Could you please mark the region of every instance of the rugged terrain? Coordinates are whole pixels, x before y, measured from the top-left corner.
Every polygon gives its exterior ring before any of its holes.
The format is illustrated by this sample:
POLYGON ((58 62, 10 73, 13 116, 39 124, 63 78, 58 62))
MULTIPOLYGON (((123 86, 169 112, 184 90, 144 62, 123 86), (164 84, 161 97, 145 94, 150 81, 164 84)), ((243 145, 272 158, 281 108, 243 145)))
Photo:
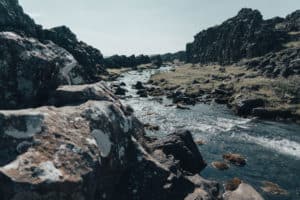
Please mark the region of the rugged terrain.
POLYGON ((169 72, 154 75, 151 79, 149 83, 156 87, 149 86, 148 90, 150 95, 158 96, 164 94, 173 99, 173 103, 188 104, 194 104, 197 102, 209 102, 214 101, 218 103, 225 104, 232 108, 238 115, 245 116, 254 116, 266 119, 281 119, 299 121, 300 117, 300 90, 299 86, 300 80, 300 10, 296 11, 284 18, 277 17, 264 21, 259 11, 250 9, 242 9, 237 15, 218 26, 213 27, 201 32, 195 36, 195 41, 187 46, 185 63, 176 64, 177 68, 169 72))
MULTIPOLYGON (((118 99, 107 87, 104 82, 97 82, 106 71, 103 67, 103 58, 100 51, 82 42, 78 41, 74 33, 64 26, 46 30, 35 24, 33 20, 24 13, 17 0, 0 0, 0 98, 0 192, 2 200, 45 200, 84 199, 88 200, 113 199, 163 199, 184 199, 188 200, 203 199, 221 199, 224 192, 217 182, 206 180, 201 177, 200 173, 206 165, 189 131, 179 130, 163 138, 150 138, 145 135, 144 126, 135 117, 132 108, 122 105, 118 99)), ((254 196, 258 199, 262 199, 258 193, 249 185, 242 183, 232 191, 227 191, 224 199, 242 198, 240 192, 243 191, 247 198, 254 196)), ((158 65, 161 61, 159 57, 153 57, 154 63, 158 65)))

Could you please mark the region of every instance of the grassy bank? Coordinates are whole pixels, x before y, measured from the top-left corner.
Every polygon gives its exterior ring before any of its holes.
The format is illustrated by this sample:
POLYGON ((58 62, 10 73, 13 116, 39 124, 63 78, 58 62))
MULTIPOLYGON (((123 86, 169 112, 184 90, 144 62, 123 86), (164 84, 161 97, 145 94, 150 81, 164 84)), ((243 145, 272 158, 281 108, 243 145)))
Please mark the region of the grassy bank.
POLYGON ((265 107, 272 110, 288 111, 296 115, 300 115, 300 76, 291 76, 288 78, 270 78, 260 75, 257 71, 247 70, 246 68, 235 66, 228 66, 224 67, 217 65, 205 65, 205 66, 198 64, 186 64, 176 68, 175 70, 152 75, 151 79, 155 84, 166 90, 170 90, 170 88, 175 88, 183 91, 190 96, 198 96, 204 94, 198 91, 204 91, 205 94, 212 94, 217 90, 223 89, 233 91, 226 95, 229 99, 228 104, 233 105, 236 99, 253 99, 258 98, 263 99, 266 103, 265 107))

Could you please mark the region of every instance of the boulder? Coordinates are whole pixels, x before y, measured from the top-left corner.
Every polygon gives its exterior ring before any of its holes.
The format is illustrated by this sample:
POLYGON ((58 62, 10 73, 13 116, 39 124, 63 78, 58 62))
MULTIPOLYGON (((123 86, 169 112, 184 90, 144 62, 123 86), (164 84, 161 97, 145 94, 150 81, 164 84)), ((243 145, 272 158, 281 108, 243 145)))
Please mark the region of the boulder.
POLYGON ((281 119, 293 119, 295 117, 292 113, 291 110, 276 109, 264 108, 254 108, 252 112, 253 116, 258 117, 264 119, 274 119, 272 120, 281 119))
POLYGON ((235 178, 232 179, 226 182, 225 186, 225 190, 228 191, 233 191, 237 189, 242 182, 240 179, 235 177, 235 178))
POLYGON ((228 164, 223 162, 215 161, 216 162, 212 162, 211 165, 215 168, 219 170, 223 170, 221 171, 229 169, 229 165, 228 164))
POLYGON ((253 98, 255 99, 240 99, 236 100, 236 101, 233 106, 234 108, 235 113, 241 116, 247 116, 251 114, 255 108, 262 107, 265 105, 265 100, 257 98, 253 98))
POLYGON ((121 105, 117 102, 101 101, 89 101, 76 106, 67 106, 58 108, 52 107, 42 107, 34 109, 7 111, 0 111, 1 137, 1 144, 0 149, 1 155, 6 151, 6 156, 0 158, 0 183, 6 187, 0 187, 0 192, 3 200, 16 199, 84 199, 99 199, 105 195, 108 200, 112 197, 116 185, 123 171, 129 165, 131 132, 133 131, 132 123, 132 116, 126 116, 121 105), (8 150, 2 143, 5 142, 11 145, 8 150))
POLYGON ((228 161, 233 164, 238 166, 242 166, 246 165, 246 160, 243 156, 239 154, 228 153, 223 155, 223 159, 228 161))
POLYGON ((85 80, 76 72, 82 68, 69 52, 51 42, 46 43, 42 43, 33 38, 24 37, 12 32, 0 32, 0 63, 1 67, 0 76, 0 96, 2 100, 0 104, 0 108, 5 109, 28 107, 37 106, 41 105, 47 101, 50 93, 54 91, 59 85, 66 84, 82 84, 85 80))
POLYGON ((114 88, 114 94, 117 95, 122 96, 126 95, 127 90, 121 87, 122 86, 118 86, 114 88))
POLYGON ((287 191, 283 189, 277 184, 267 181, 263 181, 263 186, 261 188, 263 191, 269 193, 273 195, 287 195, 288 193, 287 191))
POLYGON ((61 86, 57 89, 53 93, 50 99, 49 100, 49 104, 51 105, 60 106, 64 106, 70 104, 71 101, 73 105, 74 104, 81 104, 85 102, 90 100, 101 101, 106 101, 113 102, 117 100, 117 99, 103 82, 99 82, 94 84, 79 85, 75 85, 71 86, 69 85, 61 86))
POLYGON ((241 183, 236 190, 232 191, 228 191, 223 195, 223 199, 226 200, 263 200, 263 197, 251 186, 245 183, 241 183))
POLYGON ((156 141, 148 144, 149 148, 152 152, 159 149, 167 155, 169 156, 173 156, 175 160, 177 160, 179 165, 182 170, 193 173, 198 173, 205 168, 207 164, 205 162, 200 154, 197 146, 193 140, 192 136, 190 132, 185 130, 180 130, 163 139, 159 140, 156 141))
POLYGON ((137 89, 138 90, 146 89, 145 88, 145 87, 142 82, 138 81, 134 86, 133 84, 133 88, 137 89))

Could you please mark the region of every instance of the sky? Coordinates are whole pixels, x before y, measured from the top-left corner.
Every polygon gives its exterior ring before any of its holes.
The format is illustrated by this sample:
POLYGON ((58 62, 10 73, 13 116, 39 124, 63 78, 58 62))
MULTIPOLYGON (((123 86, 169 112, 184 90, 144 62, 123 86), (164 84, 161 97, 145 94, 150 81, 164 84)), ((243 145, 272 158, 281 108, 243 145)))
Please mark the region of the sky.
POLYGON ((83 41, 97 48, 106 56, 117 54, 131 55, 132 54, 159 54, 184 50, 186 43, 193 41, 193 36, 202 30, 221 23, 227 19, 236 15, 239 10, 244 7, 253 8, 260 10, 265 19, 277 16, 285 17, 288 14, 300 8, 300 0, 18 0, 24 9, 37 23, 42 25, 47 28, 63 25, 70 27, 72 31, 76 33, 78 39, 83 41))

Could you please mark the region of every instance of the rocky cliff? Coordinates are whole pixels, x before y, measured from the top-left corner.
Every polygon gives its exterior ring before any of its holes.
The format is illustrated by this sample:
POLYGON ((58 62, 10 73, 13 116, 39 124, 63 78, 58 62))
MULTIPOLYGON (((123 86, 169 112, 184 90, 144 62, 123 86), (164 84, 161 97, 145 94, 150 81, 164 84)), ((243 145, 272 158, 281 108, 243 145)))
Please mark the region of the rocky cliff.
POLYGON ((223 65, 235 63, 236 62, 243 58, 250 58, 262 56, 270 52, 280 50, 286 47, 282 46, 289 41, 293 40, 293 38, 289 33, 292 31, 299 31, 300 18, 299 17, 299 10, 289 15, 285 18, 281 18, 277 17, 269 20, 264 20, 261 14, 258 10, 246 9, 242 9, 236 16, 226 21, 220 25, 210 28, 199 33, 194 37, 194 42, 187 44, 186 50, 187 58, 187 62, 198 63, 213 63, 211 62, 219 63, 223 65))

